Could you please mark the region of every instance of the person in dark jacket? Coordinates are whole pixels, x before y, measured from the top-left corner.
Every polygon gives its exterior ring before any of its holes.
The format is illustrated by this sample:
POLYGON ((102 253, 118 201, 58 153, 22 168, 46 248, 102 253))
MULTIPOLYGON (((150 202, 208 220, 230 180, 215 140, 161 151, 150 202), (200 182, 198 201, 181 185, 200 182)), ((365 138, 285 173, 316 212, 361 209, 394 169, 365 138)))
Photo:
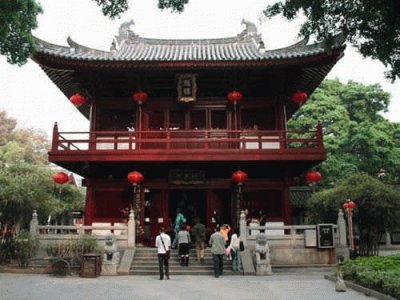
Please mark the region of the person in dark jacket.
POLYGON ((196 254, 198 262, 203 263, 204 261, 204 254, 206 235, 206 230, 205 225, 200 223, 200 219, 199 218, 195 218, 195 224, 192 229, 192 233, 195 243, 196 254))
POLYGON ((225 250, 225 240, 223 236, 220 231, 220 227, 218 226, 217 226, 214 233, 211 235, 209 243, 211 247, 211 251, 213 259, 214 267, 214 274, 217 279, 223 272, 223 258, 225 250))

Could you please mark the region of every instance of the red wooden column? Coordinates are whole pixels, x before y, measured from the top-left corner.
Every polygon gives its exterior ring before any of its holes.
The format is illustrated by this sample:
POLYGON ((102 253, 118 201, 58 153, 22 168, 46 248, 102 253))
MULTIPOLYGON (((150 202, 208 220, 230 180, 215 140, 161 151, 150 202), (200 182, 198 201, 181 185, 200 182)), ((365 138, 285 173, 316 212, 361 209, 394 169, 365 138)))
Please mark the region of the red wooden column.
POLYGON ((52 145, 52 149, 50 150, 55 151, 59 150, 58 149, 59 135, 58 129, 58 125, 56 121, 53 128, 52 145))
POLYGON ((291 187, 287 184, 285 184, 282 192, 282 196, 283 204, 282 202, 283 208, 283 216, 284 224, 287 225, 291 225, 292 223, 292 209, 290 201, 290 192, 289 187, 291 187))
POLYGON ((87 181, 87 190, 85 202, 85 215, 84 224, 87 225, 92 225, 92 224, 94 217, 95 207, 94 196, 94 192, 93 186, 92 186, 90 181, 88 179, 87 181))

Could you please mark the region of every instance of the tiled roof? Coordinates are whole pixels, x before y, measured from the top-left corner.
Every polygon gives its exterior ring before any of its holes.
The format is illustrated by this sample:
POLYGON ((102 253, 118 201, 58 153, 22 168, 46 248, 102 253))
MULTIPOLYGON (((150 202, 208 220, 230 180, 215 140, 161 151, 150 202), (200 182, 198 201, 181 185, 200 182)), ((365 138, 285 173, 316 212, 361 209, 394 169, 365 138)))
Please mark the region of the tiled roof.
MULTIPOLYGON (((255 26, 251 22, 243 21, 246 27, 241 33, 234 37, 215 39, 192 39, 188 40, 156 39, 142 38, 129 29, 133 22, 128 22, 121 25, 118 36, 114 40, 110 51, 105 51, 89 48, 81 45, 68 38, 69 47, 61 46, 52 44, 36 38, 37 51, 39 53, 66 59, 75 60, 98 61, 133 61, 138 62, 155 61, 159 62, 200 61, 261 61, 276 60, 306 57, 326 53, 323 43, 318 44, 308 45, 306 39, 292 46, 274 50, 265 50, 264 43, 259 35, 255 26)), ((336 47, 341 47, 344 41, 338 41, 336 47)))

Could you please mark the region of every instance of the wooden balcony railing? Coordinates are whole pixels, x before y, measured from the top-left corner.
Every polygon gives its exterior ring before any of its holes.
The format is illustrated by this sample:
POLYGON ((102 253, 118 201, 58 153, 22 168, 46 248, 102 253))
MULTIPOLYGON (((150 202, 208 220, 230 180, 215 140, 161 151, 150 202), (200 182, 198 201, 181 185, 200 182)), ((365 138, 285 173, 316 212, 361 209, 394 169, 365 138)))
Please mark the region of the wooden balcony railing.
POLYGON ((260 151, 277 152, 306 149, 324 150, 321 125, 319 124, 316 130, 312 131, 254 130, 175 130, 141 131, 103 131, 81 132, 59 132, 56 124, 53 132, 52 153, 68 151, 79 151, 102 152, 108 151, 119 152, 143 152, 155 150, 162 150, 168 152, 184 151, 187 150, 193 151, 198 150, 203 152, 221 150, 260 151))

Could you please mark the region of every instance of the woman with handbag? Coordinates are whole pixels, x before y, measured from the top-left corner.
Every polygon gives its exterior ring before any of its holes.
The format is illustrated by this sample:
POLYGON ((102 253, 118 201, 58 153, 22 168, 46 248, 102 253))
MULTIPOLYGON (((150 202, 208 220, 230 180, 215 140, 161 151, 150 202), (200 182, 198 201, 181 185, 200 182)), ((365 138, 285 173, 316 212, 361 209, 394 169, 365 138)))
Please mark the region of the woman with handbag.
POLYGON ((232 234, 230 243, 229 247, 233 250, 231 251, 232 261, 232 270, 235 272, 241 272, 241 262, 240 243, 240 237, 237 229, 234 229, 232 234))
POLYGON ((160 228, 160 234, 156 237, 155 244, 156 248, 157 246, 158 260, 159 266, 160 280, 164 280, 164 265, 165 267, 165 275, 167 280, 169 280, 170 279, 169 274, 169 257, 171 242, 170 236, 166 234, 163 227, 160 228))

